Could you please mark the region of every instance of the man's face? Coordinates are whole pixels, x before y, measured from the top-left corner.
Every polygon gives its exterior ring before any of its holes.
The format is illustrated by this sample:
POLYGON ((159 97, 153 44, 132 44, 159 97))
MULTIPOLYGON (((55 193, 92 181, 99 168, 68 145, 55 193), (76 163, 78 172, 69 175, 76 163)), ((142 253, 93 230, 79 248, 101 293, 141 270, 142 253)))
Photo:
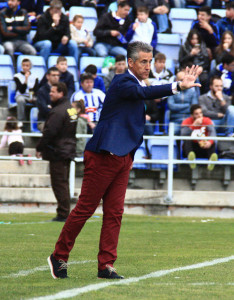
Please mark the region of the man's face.
POLYGON ((126 68, 126 62, 125 60, 123 61, 119 61, 115 63, 115 70, 117 74, 121 74, 125 72, 126 68))
POLYGON ((137 13, 137 17, 139 21, 139 22, 146 23, 148 18, 148 14, 147 14, 144 12, 139 12, 137 13))
POLYGON ((224 90, 223 89, 223 83, 221 79, 214 79, 212 84, 210 85, 210 89, 215 96, 216 92, 224 90))
POLYGON ((223 65, 224 69, 228 70, 230 72, 234 72, 234 61, 229 64, 225 64, 223 65))
POLYGON ((59 71, 51 71, 51 73, 46 76, 48 81, 51 85, 56 83, 59 82, 60 75, 59 71))
POLYGON ((128 15, 130 10, 130 6, 128 5, 123 6, 125 7, 118 7, 117 14, 120 18, 125 19, 128 15))
POLYGON ((50 8, 50 11, 49 9, 51 16, 55 14, 61 15, 62 13, 62 12, 60 8, 58 8, 52 7, 54 8, 50 8))
POLYGON ((57 100, 63 97, 63 93, 62 92, 58 92, 57 88, 56 86, 52 86, 50 92, 50 98, 52 102, 54 102, 59 101, 57 100))
POLYGON ((155 68, 157 73, 161 73, 165 67, 166 61, 164 60, 156 60, 155 63, 155 68))
POLYGON ((229 19, 234 20, 234 9, 232 8, 228 9, 226 9, 226 17, 229 19))
POLYGON ((66 72, 68 67, 67 62, 68 61, 60 61, 60 62, 56 64, 57 69, 62 73, 66 72))
POLYGON ((198 20, 200 21, 204 21, 209 23, 209 22, 211 18, 212 17, 205 12, 199 12, 198 15, 198 20))
POLYGON ((81 84, 81 85, 83 89, 86 93, 91 93, 92 90, 94 85, 94 81, 91 79, 88 79, 84 80, 81 84))
POLYGON ((16 0, 8 0, 8 6, 9 8, 14 10, 15 9, 17 8, 20 3, 20 1, 16 0))
POLYGON ((23 62, 22 65, 22 69, 24 73, 26 73, 30 71, 31 67, 31 63, 29 62, 23 62))
POLYGON ((192 115, 193 119, 195 120, 199 118, 203 118, 203 115, 202 110, 203 109, 199 108, 195 110, 194 111, 192 115))
POLYGON ((129 68, 133 73, 140 81, 148 78, 151 66, 152 58, 152 52, 148 52, 150 53, 140 51, 138 54, 138 59, 135 61, 134 61, 130 58, 129 57, 128 61, 129 68))

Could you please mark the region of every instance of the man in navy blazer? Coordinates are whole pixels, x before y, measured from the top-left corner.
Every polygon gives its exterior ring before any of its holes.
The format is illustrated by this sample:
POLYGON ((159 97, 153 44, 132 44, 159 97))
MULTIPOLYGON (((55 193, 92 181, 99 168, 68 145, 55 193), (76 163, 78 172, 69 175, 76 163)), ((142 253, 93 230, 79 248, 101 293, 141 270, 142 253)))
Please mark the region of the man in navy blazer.
POLYGON ((152 58, 152 46, 141 42, 134 42, 129 44, 128 49, 128 71, 124 74, 116 75, 113 80, 107 92, 100 118, 93 136, 87 144, 84 156, 85 169, 81 192, 77 204, 68 217, 57 242, 53 253, 48 259, 51 272, 53 278, 67 278, 67 262, 69 254, 73 247, 77 236, 80 232, 88 218, 92 216, 100 202, 103 198, 103 221, 100 240, 98 258, 98 277, 109 279, 123 279, 112 266, 117 258, 117 248, 122 216, 124 208, 124 200, 128 182, 128 178, 135 152, 138 147, 142 142, 142 138, 144 130, 145 116, 144 100, 160 98, 171 95, 185 89, 201 85, 193 83, 199 75, 198 66, 186 69, 183 81, 159 86, 146 86, 143 80, 148 78, 150 70, 152 58))

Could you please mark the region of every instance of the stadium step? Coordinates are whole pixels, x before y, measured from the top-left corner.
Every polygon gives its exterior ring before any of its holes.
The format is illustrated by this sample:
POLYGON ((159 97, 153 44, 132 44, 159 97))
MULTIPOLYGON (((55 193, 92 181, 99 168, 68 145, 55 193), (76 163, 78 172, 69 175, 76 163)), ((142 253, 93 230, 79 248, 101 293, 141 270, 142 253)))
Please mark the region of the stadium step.
MULTIPOLYGON (((31 156, 35 156, 35 148, 24 148, 24 155, 26 155, 30 154, 31 156)), ((6 156, 10 155, 8 153, 8 149, 7 147, 5 148, 0 149, 0 156, 6 156)))
POLYGON ((9 114, 9 109, 6 107, 0 107, 0 120, 4 120, 4 122, 9 114))
POLYGON ((2 160, 1 163, 0 174, 49 174, 49 163, 46 161, 34 161, 33 160, 32 165, 28 165, 25 161, 25 164, 22 166, 20 166, 18 161, 10 160, 2 160))
POLYGON ((42 174, 20 174, 20 176, 17 174, 0 174, 0 186, 3 187, 13 188, 18 187, 35 187, 33 188, 40 187, 50 187, 51 184, 50 179, 50 175, 42 174))

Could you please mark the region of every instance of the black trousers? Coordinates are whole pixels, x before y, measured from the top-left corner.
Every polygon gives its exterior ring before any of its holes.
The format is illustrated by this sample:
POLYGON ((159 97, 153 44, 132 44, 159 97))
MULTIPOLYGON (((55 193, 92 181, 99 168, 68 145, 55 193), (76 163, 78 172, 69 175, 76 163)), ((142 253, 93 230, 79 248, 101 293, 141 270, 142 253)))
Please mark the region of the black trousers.
POLYGON ((8 150, 9 155, 19 154, 23 154, 24 147, 23 143, 19 142, 14 142, 10 144, 8 150))
POLYGON ((197 158, 210 158, 211 154, 214 153, 215 153, 215 144, 212 144, 210 148, 206 149, 200 147, 198 143, 194 142, 191 140, 185 140, 183 146, 183 151, 184 157, 187 157, 190 151, 194 151, 196 155, 197 158))
POLYGON ((69 181, 70 161, 50 161, 49 165, 50 169, 50 171, 51 183, 54 194, 58 204, 57 211, 57 216, 63 218, 67 218, 70 212, 70 198, 69 181))

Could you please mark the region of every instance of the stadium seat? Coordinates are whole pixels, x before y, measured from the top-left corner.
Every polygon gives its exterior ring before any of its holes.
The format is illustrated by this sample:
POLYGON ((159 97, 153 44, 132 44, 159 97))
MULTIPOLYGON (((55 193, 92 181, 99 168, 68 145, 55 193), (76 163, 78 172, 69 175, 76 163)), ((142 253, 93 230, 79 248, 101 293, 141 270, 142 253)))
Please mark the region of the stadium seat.
POLYGON ((30 114, 30 126, 31 132, 39 133, 40 132, 38 128, 37 129, 38 117, 38 109, 37 107, 33 107, 32 109, 31 107, 30 114))
POLYGON ((197 19, 197 14, 195 9, 177 8, 171 8, 169 15, 169 18, 171 22, 172 26, 172 33, 187 34, 190 30, 192 22, 197 19))
POLYGON ((39 80, 39 81, 42 79, 47 70, 47 68, 43 57, 42 56, 26 55, 19 55, 17 59, 17 72, 20 72, 21 70, 21 66, 22 60, 26 58, 30 59, 30 60, 32 64, 31 72, 40 79, 39 80))
POLYGON ((180 47, 181 45, 181 38, 179 34, 167 34, 159 33, 158 36, 158 43, 156 49, 157 50, 160 52, 164 53, 168 59, 171 59, 177 62, 178 60, 180 47))
MULTIPOLYGON (((137 150, 134 157, 134 160, 141 159, 145 159, 147 156, 147 154, 145 146, 145 141, 143 141, 141 145, 137 150)), ((133 166, 134 169, 149 169, 150 165, 149 164, 141 163, 134 163, 133 166)))
MULTIPOLYGON (((148 148, 150 152, 152 160, 153 159, 160 159, 165 160, 163 159, 168 159, 168 150, 169 140, 159 139, 149 139, 148 142, 148 148)), ((167 164, 152 164, 151 167, 153 169, 165 170, 168 168, 167 164)), ((174 159, 178 158, 177 157, 177 149, 176 142, 174 142, 174 159)), ((174 170, 178 169, 177 165, 174 165, 174 170)))
POLYGON ((72 21, 74 16, 77 15, 82 15, 84 18, 84 26, 88 31, 92 32, 94 29, 96 25, 98 20, 97 15, 96 9, 92 7, 87 7, 75 6, 71 6, 69 10, 69 19, 70 23, 72 21))
POLYGON ((15 97, 15 84, 13 78, 15 72, 12 60, 10 56, 11 55, 0 55, 0 86, 4 86, 7 87, 8 101, 8 106, 11 107, 16 106, 15 97))
POLYGON ((85 68, 90 64, 92 64, 96 65, 97 69, 98 69, 97 74, 98 75, 103 75, 102 73, 102 69, 103 63, 105 59, 104 57, 93 57, 83 56, 82 58, 81 56, 80 63, 80 69, 81 73, 83 73, 85 68))
MULTIPOLYGON (((77 69, 78 71, 77 64, 74 57, 72 56, 66 56, 68 67, 68 71, 73 74, 75 83, 77 80, 78 82, 78 74, 77 69)), ((52 67, 56 65, 57 59, 60 56, 49 56, 48 61, 48 68, 52 67)))

